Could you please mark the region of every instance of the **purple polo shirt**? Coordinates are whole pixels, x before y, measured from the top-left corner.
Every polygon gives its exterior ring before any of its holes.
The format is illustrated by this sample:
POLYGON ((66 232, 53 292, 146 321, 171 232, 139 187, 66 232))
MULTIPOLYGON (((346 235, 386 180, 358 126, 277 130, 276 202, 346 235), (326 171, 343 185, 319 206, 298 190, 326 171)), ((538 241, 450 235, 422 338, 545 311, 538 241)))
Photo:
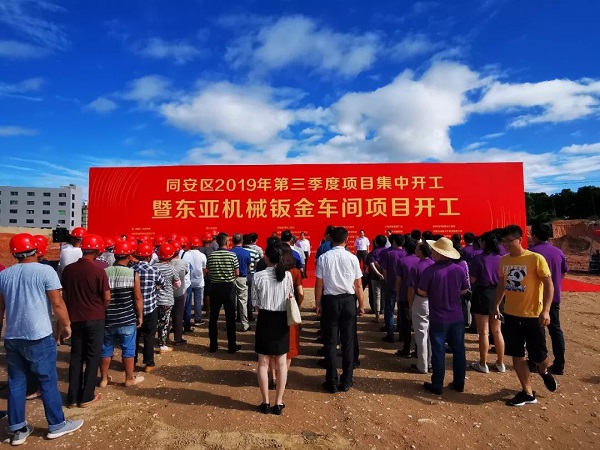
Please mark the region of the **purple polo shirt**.
POLYGON ((421 275, 426 268, 434 264, 434 261, 429 258, 424 259, 419 259, 418 263, 409 269, 408 278, 408 287, 417 288, 421 275))
POLYGON ((461 251, 462 258, 467 264, 469 268, 470 269, 471 269, 472 263, 475 256, 482 253, 482 249, 477 249, 472 245, 468 245, 464 247, 463 247, 461 251))
POLYGON ((500 256, 504 256, 504 255, 508 254, 508 252, 504 246, 500 242, 499 247, 500 252, 499 254, 500 256))
POLYGON ((408 302, 408 298, 409 276, 410 271, 417 266, 420 260, 416 255, 412 254, 404 257, 399 262, 398 274, 401 278, 399 297, 399 301, 404 303, 408 302))
POLYGON ((368 254, 366 260, 366 264, 371 264, 369 263, 376 262, 381 263, 381 253, 387 249, 384 247, 379 247, 377 248, 376 248, 368 254))
POLYGON ((530 248, 531 251, 542 255, 547 261, 551 274, 552 281, 554 285, 554 290, 553 303, 561 303, 561 288, 563 275, 568 272, 568 265, 564 253, 558 248, 547 242, 540 242, 530 248))
POLYGON ((491 253, 483 253, 474 257, 471 268, 471 276, 475 278, 476 280, 475 284, 482 287, 497 286, 499 282, 499 263, 501 256, 491 253))
POLYGON ((396 281, 396 276, 400 274, 400 263, 405 256, 406 258, 406 251, 401 248, 393 248, 389 247, 391 248, 386 249, 387 251, 381 255, 381 261, 380 263, 384 270, 385 269, 387 274, 386 283, 389 290, 395 291, 396 281))
POLYGON ((468 282, 464 269, 453 261, 448 260, 435 262, 433 265, 425 269, 421 275, 418 285, 418 289, 426 292, 429 302, 429 308, 430 322, 436 324, 449 324, 464 321, 462 306, 461 291, 468 289, 468 282))

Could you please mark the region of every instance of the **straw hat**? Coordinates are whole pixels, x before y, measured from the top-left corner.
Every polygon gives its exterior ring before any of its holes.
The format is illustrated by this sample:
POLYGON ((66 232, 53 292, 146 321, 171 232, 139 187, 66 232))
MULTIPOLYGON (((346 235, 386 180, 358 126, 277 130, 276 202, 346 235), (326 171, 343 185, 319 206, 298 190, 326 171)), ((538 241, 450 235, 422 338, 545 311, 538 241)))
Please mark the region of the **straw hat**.
POLYGON ((436 241, 430 240, 426 241, 434 251, 448 258, 453 259, 460 259, 461 256, 459 252, 455 249, 451 240, 445 237, 442 237, 436 241))

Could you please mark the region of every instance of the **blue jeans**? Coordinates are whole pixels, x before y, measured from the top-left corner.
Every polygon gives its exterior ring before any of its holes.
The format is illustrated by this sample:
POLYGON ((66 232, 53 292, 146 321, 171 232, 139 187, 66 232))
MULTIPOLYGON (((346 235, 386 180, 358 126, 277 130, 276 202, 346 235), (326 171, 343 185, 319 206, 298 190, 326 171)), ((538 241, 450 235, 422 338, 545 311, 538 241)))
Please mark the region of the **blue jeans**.
POLYGON ((395 328, 394 321, 394 311, 396 303, 396 294, 395 290, 388 289, 386 293, 385 301, 384 316, 384 323, 386 331, 389 336, 393 336, 395 328))
POLYGON ((184 326, 185 330, 189 330, 191 318, 191 305, 192 297, 193 295, 194 311, 194 321, 198 322, 202 320, 202 311, 204 292, 204 286, 200 287, 191 287, 191 292, 188 292, 188 296, 186 300, 186 312, 184 316, 184 326), (187 319, 188 303, 190 308, 190 317, 189 322, 187 319))
POLYGON ((464 389, 466 369, 466 359, 464 339, 464 321, 448 324, 430 323, 429 334, 431 343, 432 359, 431 359, 433 371, 431 380, 434 390, 441 392, 443 387, 445 372, 445 342, 452 348, 453 354, 453 384, 458 389, 464 389))
POLYGON ((26 426, 25 411, 27 378, 29 374, 38 380, 49 431, 53 432, 63 427, 66 423, 62 408, 62 398, 58 389, 56 368, 57 360, 56 340, 50 335, 44 338, 37 340, 7 339, 5 343, 8 378, 8 410, 9 430, 13 432, 26 426))

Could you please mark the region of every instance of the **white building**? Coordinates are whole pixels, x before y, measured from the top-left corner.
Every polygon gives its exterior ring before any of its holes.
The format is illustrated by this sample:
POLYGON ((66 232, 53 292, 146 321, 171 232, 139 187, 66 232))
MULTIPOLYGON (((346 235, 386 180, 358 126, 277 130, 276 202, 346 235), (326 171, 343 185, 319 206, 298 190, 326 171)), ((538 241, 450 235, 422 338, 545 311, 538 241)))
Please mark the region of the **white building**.
POLYGON ((75 227, 81 226, 82 214, 82 188, 75 185, 71 185, 58 188, 19 187, 0 186, 0 226, 47 228, 65 227, 70 230, 75 227))

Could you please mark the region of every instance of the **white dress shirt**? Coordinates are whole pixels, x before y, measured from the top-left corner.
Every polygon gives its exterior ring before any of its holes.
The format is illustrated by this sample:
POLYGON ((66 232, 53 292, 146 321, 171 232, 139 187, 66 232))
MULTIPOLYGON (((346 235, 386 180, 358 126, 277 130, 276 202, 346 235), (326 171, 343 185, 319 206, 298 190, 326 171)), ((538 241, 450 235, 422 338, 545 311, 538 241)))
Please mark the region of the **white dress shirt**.
POLYGON ((359 237, 355 240, 355 244, 354 244, 356 251, 367 251, 369 247, 370 243, 370 240, 366 237, 359 237))
POLYGON ((206 269, 207 259, 205 255, 196 249, 191 249, 193 250, 186 251, 183 256, 182 259, 189 262, 192 266, 192 269, 190 273, 191 279, 191 287, 205 287, 204 274, 203 270, 206 269))
POLYGON ((339 246, 335 246, 329 251, 320 256, 316 270, 316 277, 323 280, 324 289, 323 294, 326 295, 355 294, 354 281, 363 277, 358 258, 344 248, 339 246))
POLYGON ((277 281, 275 273, 275 267, 268 267, 264 270, 254 274, 254 280, 252 286, 252 304, 260 309, 272 311, 287 311, 287 301, 294 298, 294 291, 291 273, 286 270, 284 279, 280 282, 277 281))
POLYGON ((310 256, 310 243, 308 239, 301 239, 296 242, 296 247, 300 248, 303 252, 308 253, 310 256))

